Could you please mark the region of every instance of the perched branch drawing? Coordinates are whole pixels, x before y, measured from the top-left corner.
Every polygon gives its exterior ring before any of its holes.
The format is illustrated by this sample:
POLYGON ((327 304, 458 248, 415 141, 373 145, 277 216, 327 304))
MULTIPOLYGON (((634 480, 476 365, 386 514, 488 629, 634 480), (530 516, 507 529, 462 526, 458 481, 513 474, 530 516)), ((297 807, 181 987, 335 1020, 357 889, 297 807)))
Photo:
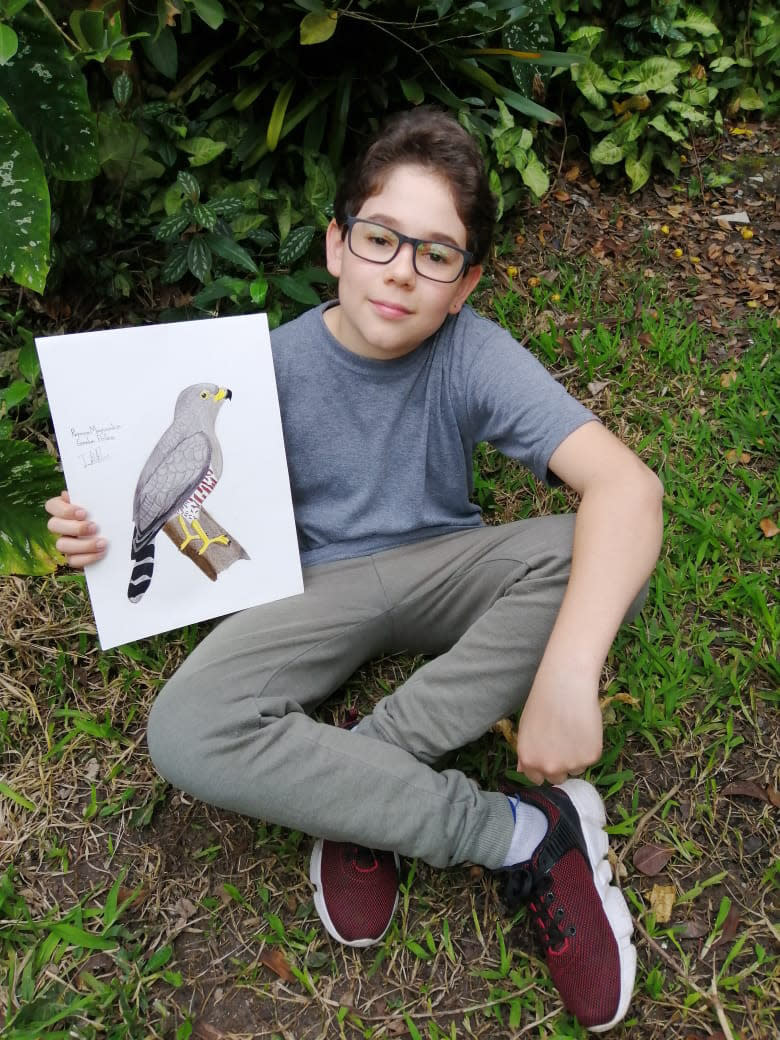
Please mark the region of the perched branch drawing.
POLYGON ((231 390, 209 383, 197 383, 182 390, 176 401, 173 420, 153 449, 142 470, 135 491, 133 509, 134 528, 131 546, 132 571, 127 593, 130 602, 137 603, 149 588, 154 570, 155 538, 162 528, 182 553, 190 558, 211 581, 237 559, 249 559, 248 554, 203 507, 203 503, 216 487, 223 470, 222 451, 215 432, 216 418, 224 402, 233 398, 231 390))

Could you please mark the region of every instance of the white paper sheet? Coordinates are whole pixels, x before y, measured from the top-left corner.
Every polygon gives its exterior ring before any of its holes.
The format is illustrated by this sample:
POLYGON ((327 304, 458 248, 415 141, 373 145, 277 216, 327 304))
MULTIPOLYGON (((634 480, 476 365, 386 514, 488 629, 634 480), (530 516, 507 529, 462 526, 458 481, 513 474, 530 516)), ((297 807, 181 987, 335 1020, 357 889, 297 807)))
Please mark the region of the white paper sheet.
MULTIPOLYGON (((266 315, 256 314, 41 338, 36 340, 70 500, 84 506, 110 544, 105 558, 86 570, 88 588, 103 649, 303 592, 303 586, 266 315), (203 458, 212 458, 212 434, 199 428, 183 441, 189 424, 202 422, 201 406, 217 409, 210 422, 222 455, 222 471, 215 485, 212 477, 190 500, 189 517, 203 507, 221 528, 221 537, 241 545, 249 558, 236 560, 210 580, 161 529, 155 536, 152 580, 136 603, 128 599, 136 487, 149 457, 160 463, 145 484, 146 497, 154 490, 158 516, 176 502, 203 458), (172 422, 179 393, 197 383, 213 388, 194 392, 203 402, 192 400, 184 417, 179 413, 174 448, 159 445, 160 438, 172 422), (217 406, 216 387, 222 392, 217 406)), ((203 548, 208 558, 220 555, 221 540, 208 547, 189 521, 176 513, 171 519, 191 541, 190 553, 203 548)))

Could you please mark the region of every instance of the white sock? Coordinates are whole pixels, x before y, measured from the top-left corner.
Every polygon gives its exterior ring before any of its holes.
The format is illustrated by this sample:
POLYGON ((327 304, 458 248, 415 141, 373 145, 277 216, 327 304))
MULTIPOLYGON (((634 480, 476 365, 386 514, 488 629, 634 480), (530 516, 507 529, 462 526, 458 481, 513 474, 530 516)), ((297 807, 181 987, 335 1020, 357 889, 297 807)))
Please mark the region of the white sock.
POLYGON ((514 830, 509 850, 502 866, 508 866, 528 861, 548 832, 548 819, 541 810, 522 801, 515 797, 507 796, 515 822, 514 830))

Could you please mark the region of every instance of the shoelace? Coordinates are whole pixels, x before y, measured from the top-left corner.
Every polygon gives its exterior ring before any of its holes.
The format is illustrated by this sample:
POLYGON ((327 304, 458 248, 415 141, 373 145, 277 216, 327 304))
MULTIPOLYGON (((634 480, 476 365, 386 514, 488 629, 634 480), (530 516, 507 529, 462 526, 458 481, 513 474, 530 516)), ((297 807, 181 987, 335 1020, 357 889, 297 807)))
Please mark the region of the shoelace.
POLYGON ((521 905, 527 903, 532 914, 532 920, 538 931, 545 950, 561 952, 570 938, 576 934, 575 925, 564 927, 565 908, 560 906, 553 910, 555 899, 552 876, 548 871, 537 877, 530 871, 521 867, 512 869, 505 880, 502 897, 511 910, 515 910, 521 905))

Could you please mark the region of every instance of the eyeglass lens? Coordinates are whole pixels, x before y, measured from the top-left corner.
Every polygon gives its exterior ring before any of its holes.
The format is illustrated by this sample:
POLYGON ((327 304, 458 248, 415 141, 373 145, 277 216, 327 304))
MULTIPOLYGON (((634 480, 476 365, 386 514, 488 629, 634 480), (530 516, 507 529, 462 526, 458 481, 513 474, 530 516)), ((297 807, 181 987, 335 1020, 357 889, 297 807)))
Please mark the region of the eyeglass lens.
MULTIPOLYGON (((350 247, 357 257, 376 263, 388 263, 394 258, 400 247, 400 238, 393 231, 380 225, 357 220, 350 228, 350 247)), ((459 276, 464 265, 464 257, 458 250, 443 243, 423 241, 417 244, 414 255, 414 265, 417 273, 434 280, 446 282, 453 281, 459 276)))

